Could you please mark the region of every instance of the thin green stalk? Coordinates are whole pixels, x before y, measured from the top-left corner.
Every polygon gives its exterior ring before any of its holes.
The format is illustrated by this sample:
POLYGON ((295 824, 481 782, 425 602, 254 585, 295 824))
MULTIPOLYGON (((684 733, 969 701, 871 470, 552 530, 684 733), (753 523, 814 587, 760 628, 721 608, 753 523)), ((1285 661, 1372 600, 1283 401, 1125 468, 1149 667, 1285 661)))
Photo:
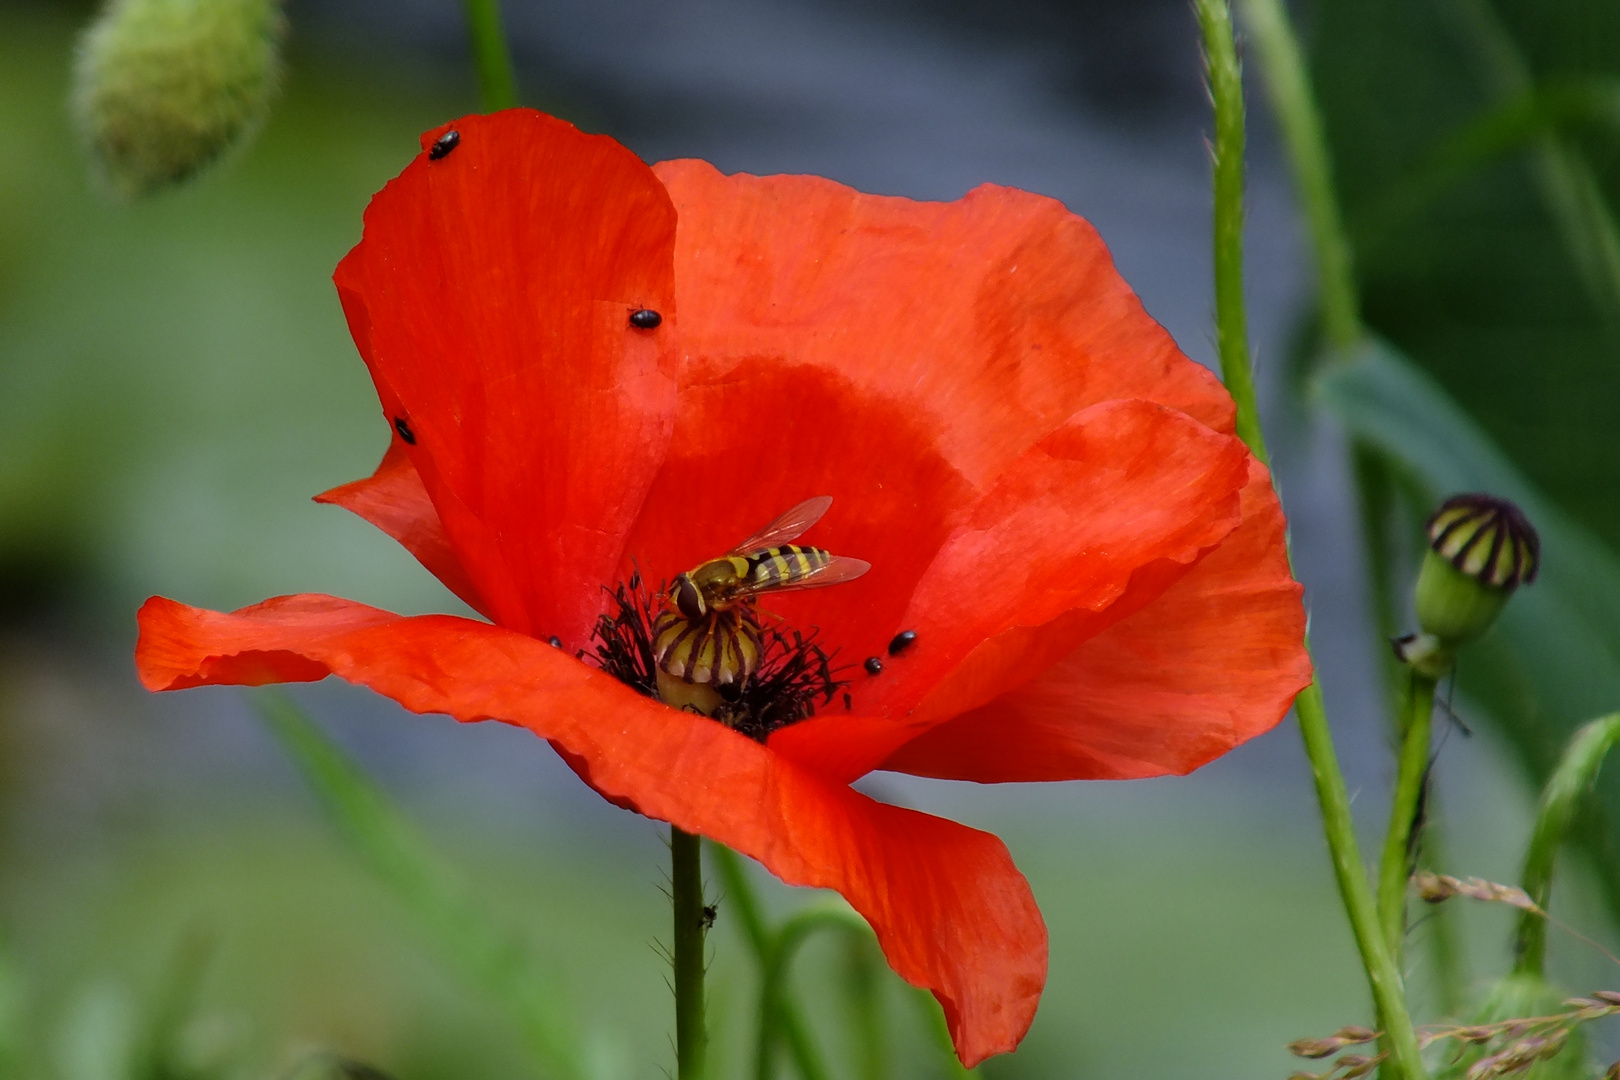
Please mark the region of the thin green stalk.
POLYGON ((1229 4, 1224 0, 1194 0, 1201 27, 1208 86, 1214 106, 1215 132, 1211 147, 1214 195, 1213 224, 1218 350, 1224 383, 1238 405, 1237 434, 1262 463, 1268 463, 1258 417, 1255 388, 1251 372, 1243 273, 1244 248, 1245 126, 1241 67, 1236 50, 1229 4))
MULTIPOLYGON (((1361 859, 1343 776, 1337 761, 1319 684, 1314 680, 1297 698, 1295 707, 1321 806, 1324 832, 1343 901, 1366 970, 1375 1007, 1384 1027, 1393 1068, 1386 1070, 1407 1080, 1422 1080, 1426 1075, 1407 1005, 1399 970, 1379 926, 1376 902, 1361 859)), ((1324 294, 1331 287, 1349 291, 1333 303, 1351 302, 1332 318, 1347 321, 1348 333, 1343 342, 1330 330, 1334 342, 1345 345, 1359 336, 1349 264, 1326 166, 1326 156, 1296 44, 1280 9, 1259 12, 1271 41, 1267 62, 1275 63, 1277 52, 1286 52, 1294 65, 1287 97, 1297 115, 1291 122, 1313 133, 1319 179, 1300 184, 1322 203, 1320 215, 1331 228, 1312 228, 1319 242, 1328 234, 1342 245, 1337 255, 1322 257, 1324 294), (1280 36, 1286 48, 1276 45, 1280 36)), ((1196 6, 1209 56, 1229 56, 1236 65, 1228 6, 1221 0, 1199 0, 1196 6)), ((1242 261, 1216 252, 1217 325, 1242 326, 1224 307, 1243 306, 1242 261)), ((1250 431, 1256 454, 1264 457, 1264 438, 1253 394, 1237 401, 1239 431, 1250 431)), ((1216 130, 1241 133, 1243 129, 1218 114, 1243 110, 1242 93, 1211 94, 1217 111, 1216 130)), ((1223 355, 1248 381, 1249 355, 1245 345, 1223 355)), ((1217 247, 1242 245, 1242 228, 1216 232, 1217 247)), ((1223 185, 1217 175, 1216 200, 1242 199, 1241 186, 1223 185)), ((1217 207, 1217 221, 1231 219, 1234 211, 1217 207)), ((1250 8, 1265 8, 1269 0, 1254 0, 1250 8)))
POLYGON ((706 926, 701 869, 701 838, 671 826, 670 842, 672 863, 671 892, 673 915, 673 984, 675 992, 677 1080, 701 1080, 705 1072, 707 1040, 704 1012, 704 938, 706 926))
POLYGON ((1317 265, 1319 297, 1323 330, 1329 343, 1343 353, 1362 338, 1358 290, 1353 273, 1352 254, 1334 189, 1329 151, 1302 52, 1281 0, 1241 0, 1246 24, 1260 54, 1267 89, 1289 157, 1297 189, 1304 208, 1317 265))
POLYGON ((1422 802, 1431 753, 1432 716, 1437 683, 1435 679, 1412 671, 1405 699, 1406 708, 1396 784, 1380 867, 1378 895, 1378 910, 1386 942, 1398 966, 1401 962, 1406 926, 1406 893, 1412 867, 1415 824, 1422 802))
POLYGON ((1295 710, 1312 770, 1337 883, 1366 972, 1375 1007, 1386 1032, 1396 1076, 1411 1080, 1423 1080, 1426 1076, 1414 1028, 1406 1006, 1402 978, 1381 927, 1374 897, 1361 859, 1347 791, 1337 760, 1319 684, 1315 680, 1296 699, 1295 710))
POLYGON ((518 101, 513 64, 504 29, 498 0, 463 0, 465 18, 485 112, 494 112, 516 106, 518 101))
MULTIPOLYGON (((1544 912, 1549 905, 1556 856, 1609 751, 1620 741, 1620 712, 1590 722, 1577 731, 1543 790, 1520 880, 1522 888, 1544 912)), ((1520 916, 1515 936, 1516 974, 1545 975, 1546 920, 1543 915, 1524 911, 1520 916)))
MULTIPOLYGON (((710 842, 708 851, 723 884, 727 913, 735 913, 762 972, 769 962, 774 946, 774 936, 766 923, 757 897, 739 856, 724 845, 710 842)), ((773 1020, 798 1072, 807 1079, 821 1076, 825 1071, 800 1011, 788 988, 784 986, 777 992, 773 1020)))

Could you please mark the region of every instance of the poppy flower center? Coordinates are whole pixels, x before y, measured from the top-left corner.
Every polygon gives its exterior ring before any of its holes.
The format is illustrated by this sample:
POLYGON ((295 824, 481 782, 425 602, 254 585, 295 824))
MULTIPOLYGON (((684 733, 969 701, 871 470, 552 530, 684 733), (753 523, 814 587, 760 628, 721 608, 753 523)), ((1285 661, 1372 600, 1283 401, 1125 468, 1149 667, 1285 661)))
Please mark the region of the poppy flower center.
POLYGON ((781 625, 766 625, 751 601, 705 611, 695 619, 666 599, 673 591, 668 585, 651 594, 637 571, 610 591, 611 609, 599 617, 583 658, 644 695, 678 707, 690 707, 682 688, 705 691, 719 702, 712 708, 693 708, 762 743, 774 731, 814 715, 841 696, 845 709, 852 707, 848 680, 839 678, 834 656, 820 646, 817 629, 807 634, 781 625))

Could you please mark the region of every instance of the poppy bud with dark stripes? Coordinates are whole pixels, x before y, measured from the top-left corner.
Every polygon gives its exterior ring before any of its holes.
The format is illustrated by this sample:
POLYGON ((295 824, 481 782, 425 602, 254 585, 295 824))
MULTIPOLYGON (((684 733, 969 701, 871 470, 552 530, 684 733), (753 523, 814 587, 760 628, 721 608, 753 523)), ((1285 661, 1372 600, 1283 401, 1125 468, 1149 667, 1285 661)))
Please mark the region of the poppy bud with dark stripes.
POLYGON ((1489 628, 1515 589, 1534 580, 1539 568, 1540 544, 1536 531, 1519 507, 1505 500, 1484 494, 1466 494, 1447 499, 1426 523, 1431 548, 1424 560, 1415 590, 1416 613, 1423 631, 1451 647, 1476 638, 1489 628))

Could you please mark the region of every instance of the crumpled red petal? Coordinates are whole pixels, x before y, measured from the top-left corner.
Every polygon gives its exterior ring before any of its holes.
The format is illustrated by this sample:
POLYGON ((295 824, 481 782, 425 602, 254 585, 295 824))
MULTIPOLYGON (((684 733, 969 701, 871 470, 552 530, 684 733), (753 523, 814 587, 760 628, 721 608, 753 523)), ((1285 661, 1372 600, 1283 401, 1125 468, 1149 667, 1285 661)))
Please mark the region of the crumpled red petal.
POLYGON ((1046 931, 1030 890, 998 838, 952 822, 880 803, 816 775, 722 725, 659 705, 566 654, 527 636, 451 615, 407 618, 332 597, 294 595, 223 615, 154 597, 141 609, 137 665, 143 683, 154 691, 204 684, 316 680, 330 673, 380 692, 418 713, 447 713, 463 721, 497 719, 526 727, 561 747, 603 795, 754 857, 788 883, 836 889, 871 923, 892 967, 910 982, 931 989, 943 1005, 959 1055, 967 1065, 1015 1047, 1032 1020, 1046 974, 1046 931))
MULTIPOLYGON (((366 213, 364 237, 334 275, 354 339, 372 374, 387 420, 400 435, 467 576, 492 618, 509 628, 582 646, 605 600, 595 585, 611 580, 622 560, 624 539, 662 458, 674 419, 675 314, 673 276, 674 210, 662 185, 644 164, 620 144, 528 109, 457 120, 460 143, 438 161, 421 155, 375 197, 366 213), (660 311, 665 323, 653 331, 630 326, 629 314, 641 307, 660 311)), ((424 135, 425 149, 444 128, 424 135)))
POLYGON ((1135 778, 1188 772, 1276 725, 1311 678, 1311 663, 1304 647, 1305 615, 1286 555, 1284 518, 1267 470, 1255 462, 1243 493, 1243 523, 1225 542, 1176 583, 1027 684, 932 730, 898 750, 882 767, 925 776, 991 782, 1135 778))
POLYGON ((979 706, 1033 677, 1111 622, 1108 612, 1133 583, 1145 590, 1147 580, 1132 577, 1145 565, 1163 565, 1155 580, 1161 590, 1237 527, 1250 456, 1238 440, 1211 430, 1181 413, 1143 401, 1110 401, 1089 408, 1027 450, 971 508, 924 573, 899 624, 864 633, 860 623, 839 629, 855 639, 855 656, 878 652, 886 667, 879 677, 854 676, 855 718, 832 711, 776 732, 770 745, 823 773, 847 780, 869 771, 927 728, 979 706), (884 646, 898 626, 917 630, 917 641, 899 657, 890 658, 884 646))
POLYGON ((676 284, 681 313, 680 415, 670 452, 629 549, 676 572, 731 545, 798 498, 825 492, 837 500, 819 539, 849 547, 887 575, 865 583, 859 602, 806 594, 793 609, 829 626, 819 603, 872 605, 894 616, 960 513, 1026 450, 1090 404, 1130 398, 1160 402, 1226 433, 1232 429, 1232 400, 1208 371, 1186 359, 1117 273, 1095 229, 1054 200, 1005 188, 983 186, 955 203, 929 203, 869 195, 818 177, 723 175, 702 161, 674 161, 654 166, 677 207, 676 284))

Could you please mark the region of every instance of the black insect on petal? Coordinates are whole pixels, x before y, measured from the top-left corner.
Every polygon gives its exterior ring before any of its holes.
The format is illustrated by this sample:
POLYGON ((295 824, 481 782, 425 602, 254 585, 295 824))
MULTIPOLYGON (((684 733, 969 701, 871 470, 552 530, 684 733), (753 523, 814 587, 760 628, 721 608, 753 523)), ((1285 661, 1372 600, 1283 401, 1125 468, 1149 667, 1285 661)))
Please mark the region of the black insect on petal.
POLYGON ((876 676, 884 670, 884 666, 881 660, 877 656, 867 658, 864 662, 864 669, 870 675, 876 676))
POLYGON ((562 644, 558 636, 553 635, 548 638, 548 644, 554 648, 561 648, 562 644))
POLYGON ((896 656, 906 650, 916 641, 917 633, 913 630, 904 630, 897 634, 889 643, 888 652, 890 656, 896 656))
POLYGON ((417 440, 415 435, 405 417, 396 417, 393 422, 394 427, 402 439, 409 445, 415 445, 417 440))
POLYGON ((657 328, 662 323, 662 316, 658 311, 650 309, 640 309, 630 312, 629 322, 632 327, 643 330, 649 330, 657 328))
POLYGON ((852 696, 847 692, 843 694, 843 701, 846 711, 851 711, 853 707, 852 700, 852 696))
POLYGON ((448 156, 460 143, 460 132, 452 128, 439 137, 430 149, 428 155, 430 160, 436 161, 448 156))

